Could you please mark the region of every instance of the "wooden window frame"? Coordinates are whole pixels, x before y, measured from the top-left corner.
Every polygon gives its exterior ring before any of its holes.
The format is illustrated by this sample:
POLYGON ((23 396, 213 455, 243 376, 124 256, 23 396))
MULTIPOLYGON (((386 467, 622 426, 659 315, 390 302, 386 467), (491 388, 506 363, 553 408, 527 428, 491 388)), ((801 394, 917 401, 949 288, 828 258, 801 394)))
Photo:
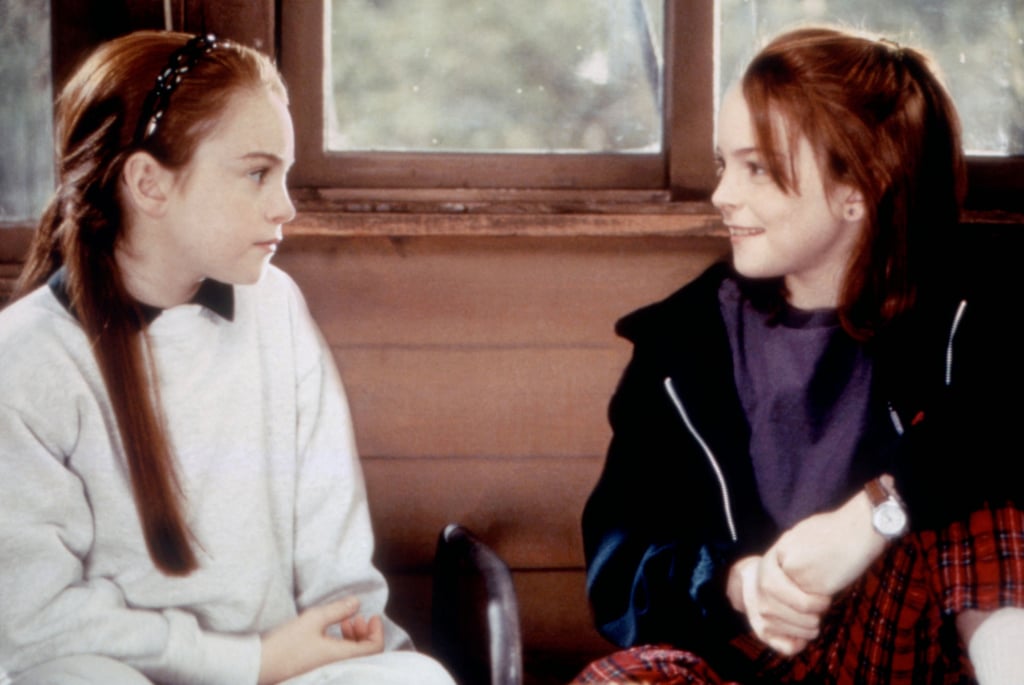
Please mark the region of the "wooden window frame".
MULTIPOLYGON (((325 35, 325 12, 319 2, 280 3, 280 63, 291 93, 297 140, 297 162, 290 179, 300 206, 315 211, 468 213, 493 210, 492 203, 544 205, 556 212, 634 213, 623 208, 639 203, 643 215, 660 214, 695 216, 696 221, 683 221, 687 228, 707 229, 709 220, 715 213, 708 203, 715 181, 712 145, 718 96, 714 57, 717 46, 717 3, 692 0, 665 0, 664 152, 645 155, 564 154, 494 154, 363 152, 323 153, 323 109, 320 105, 322 80, 307 75, 324 73, 322 42, 311 38, 325 35)), ((971 157, 969 161, 970 193, 968 217, 999 221, 1003 213, 1024 211, 1024 157, 971 157)))
MULTIPOLYGON (((720 219, 709 201, 715 182, 713 155, 714 118, 718 94, 713 62, 717 44, 717 2, 701 0, 665 0, 665 86, 664 153, 657 171, 658 183, 645 187, 618 171, 600 184, 573 184, 562 155, 539 155, 530 160, 516 155, 457 155, 444 159, 439 182, 401 183, 389 167, 402 167, 417 174, 429 156, 368 153, 326 173, 309 159, 318 145, 310 143, 310 114, 320 110, 316 74, 322 73, 320 43, 309 38, 323 33, 322 17, 315 23, 319 2, 274 0, 172 0, 181 28, 187 31, 209 30, 275 54, 289 82, 296 125, 299 160, 289 180, 300 215, 288 228, 292 234, 392 236, 450 234, 483 235, 672 235, 723 236, 720 219), (522 167, 499 183, 470 189, 460 182, 481 166, 494 165, 496 158, 502 167, 522 167), (356 161, 366 165, 366 172, 356 170, 356 161)), ((163 3, 152 0, 122 0, 111 5, 104 0, 52 0, 55 84, 59 84, 83 53, 102 40, 130 30, 161 25, 163 3)), ((974 157, 969 160, 970 193, 964 220, 968 224, 1024 224, 1024 157, 994 158, 974 157)), ((587 165, 601 168, 601 155, 584 155, 587 165)))
POLYGON ((325 35, 327 14, 320 2, 288 3, 281 17, 281 67, 292 95, 297 142, 297 162, 291 177, 295 187, 336 187, 340 178, 347 189, 517 189, 571 192, 585 190, 640 191, 645 198, 652 191, 691 193, 705 191, 713 181, 713 163, 709 144, 696 144, 688 141, 711 141, 714 94, 713 61, 693 59, 703 51, 711 51, 715 12, 713 2, 668 2, 665 9, 666 42, 683 48, 665 52, 666 106, 664 116, 665 152, 640 154, 563 154, 395 152, 326 152, 323 137, 322 80, 305 76, 324 73, 322 42, 311 38, 325 35), (687 33, 701 35, 701 40, 672 41, 682 27, 688 27, 687 33), (685 107, 679 106, 673 93, 687 93, 685 107))

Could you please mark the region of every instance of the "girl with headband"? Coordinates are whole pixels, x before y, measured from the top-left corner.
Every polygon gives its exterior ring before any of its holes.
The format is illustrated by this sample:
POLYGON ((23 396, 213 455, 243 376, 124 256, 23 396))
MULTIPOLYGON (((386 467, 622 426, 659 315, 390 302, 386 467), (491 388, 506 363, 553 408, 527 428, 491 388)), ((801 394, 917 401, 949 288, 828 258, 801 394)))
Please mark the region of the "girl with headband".
POLYGON ((79 69, 59 96, 56 127, 59 186, 39 225, 14 303, 0 313, 0 464, 0 682, 28 685, 73 682, 113 684, 415 683, 452 684, 439 664, 410 650, 408 636, 383 614, 388 588, 372 562, 373 536, 346 400, 331 357, 293 281, 269 263, 282 239, 282 226, 296 214, 284 183, 295 153, 285 86, 269 59, 250 49, 209 36, 138 32, 103 45, 79 69))

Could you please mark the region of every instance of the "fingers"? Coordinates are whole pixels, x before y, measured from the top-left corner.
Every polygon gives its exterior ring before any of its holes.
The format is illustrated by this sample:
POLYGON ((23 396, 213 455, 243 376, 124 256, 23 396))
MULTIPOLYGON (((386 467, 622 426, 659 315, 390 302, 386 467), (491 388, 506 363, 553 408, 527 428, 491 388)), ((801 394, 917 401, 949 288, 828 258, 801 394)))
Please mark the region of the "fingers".
POLYGON ((368 642, 383 645, 383 623, 381 617, 374 615, 368 620, 361 616, 356 616, 342 622, 341 626, 343 639, 358 642, 368 642))
POLYGON ((374 616, 368 620, 357 614, 360 604, 355 596, 308 608, 297 617, 278 626, 261 637, 262 647, 258 682, 262 685, 280 682, 323 665, 349 658, 374 654, 383 651, 384 637, 382 618, 374 616), (340 625, 342 636, 328 630, 333 625, 340 625))
POLYGON ((343 640, 337 643, 336 648, 343 651, 346 659, 353 656, 362 656, 382 652, 384 647, 384 640, 383 623, 380 616, 374 615, 368 620, 361 616, 356 616, 346 620, 341 624, 343 640))
POLYGON ((380 616, 374 615, 367 621, 361 621, 362 631, 356 643, 361 649, 361 654, 371 654, 383 651, 384 645, 384 638, 383 623, 380 616))
POLYGON ((339 624, 357 614, 360 604, 358 597, 350 596, 308 609, 302 614, 311 620, 316 622, 322 630, 331 625, 339 624))
POLYGON ((778 564, 776 557, 767 553, 762 559, 757 579, 758 609, 766 625, 766 630, 777 635, 784 635, 805 640, 812 640, 817 636, 820 623, 820 618, 829 605, 829 598, 804 592, 789 579, 778 564))
POLYGON ((785 571, 772 548, 762 558, 759 579, 760 589, 770 601, 770 606, 778 611, 784 616, 811 616, 818 617, 826 611, 832 602, 830 596, 804 591, 785 571))
POLYGON ((731 581, 738 580, 743 597, 742 602, 734 602, 734 606, 740 603, 753 631, 762 641, 783 655, 791 656, 804 649, 809 642, 817 637, 819 631, 820 617, 828 605, 828 598, 808 596, 788 578, 779 565, 776 557, 770 551, 764 557, 752 557, 741 560, 735 565, 736 575, 731 581))
POLYGON ((783 636, 770 636, 764 641, 767 645, 777 652, 787 657, 794 656, 803 650, 809 643, 808 641, 791 637, 783 636))
POLYGON ((341 622, 342 635, 346 639, 357 641, 365 639, 368 632, 368 625, 366 619, 360 615, 356 615, 341 622))
POLYGON ((748 588, 752 583, 752 579, 756 577, 758 567, 760 563, 761 557, 757 555, 752 555, 738 560, 730 567, 726 585, 726 594, 731 604, 736 611, 745 614, 749 613, 746 604, 746 596, 749 592, 748 588))
POLYGON ((373 616, 369 620, 358 614, 360 603, 356 597, 348 597, 312 608, 306 612, 316 624, 318 631, 327 642, 326 646, 342 658, 375 653, 383 650, 383 623, 380 616, 373 616), (333 625, 339 625, 341 632, 341 640, 327 634, 327 628, 333 625))
POLYGON ((368 619, 358 614, 360 603, 356 597, 347 597, 312 609, 316 614, 320 634, 323 639, 322 645, 335 660, 378 653, 384 649, 383 620, 376 615, 368 619), (330 625, 339 625, 341 632, 341 639, 326 632, 330 625))
POLYGON ((376 615, 371 617, 368 623, 367 640, 376 644, 379 644, 380 649, 383 649, 384 639, 383 621, 380 616, 376 615))

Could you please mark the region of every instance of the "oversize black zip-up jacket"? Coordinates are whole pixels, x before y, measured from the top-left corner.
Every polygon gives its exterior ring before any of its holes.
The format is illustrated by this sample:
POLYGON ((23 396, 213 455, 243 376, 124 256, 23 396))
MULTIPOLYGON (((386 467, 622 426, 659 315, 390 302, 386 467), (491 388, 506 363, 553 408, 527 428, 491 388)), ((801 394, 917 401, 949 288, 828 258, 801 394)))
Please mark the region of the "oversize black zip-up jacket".
MULTIPOLYGON (((720 263, 667 299, 632 313, 618 322, 617 333, 634 343, 634 353, 608 409, 613 435, 603 473, 584 510, 583 525, 588 591, 599 632, 619 646, 665 642, 702 654, 718 666, 728 640, 746 627, 745 619, 729 606, 724 587, 729 566, 741 556, 763 553, 781 534, 759 502, 748 446, 750 433, 735 386, 730 348, 719 306, 718 289, 731 268, 720 263)), ((873 345, 875 396, 886 399, 894 427, 893 448, 873 467, 895 474, 897 489, 907 504, 913 529, 936 528, 988 503, 1024 502, 1013 464, 1022 460, 1018 426, 1023 426, 1024 352, 1010 334, 1015 311, 987 296, 977 297, 942 285, 873 345)))

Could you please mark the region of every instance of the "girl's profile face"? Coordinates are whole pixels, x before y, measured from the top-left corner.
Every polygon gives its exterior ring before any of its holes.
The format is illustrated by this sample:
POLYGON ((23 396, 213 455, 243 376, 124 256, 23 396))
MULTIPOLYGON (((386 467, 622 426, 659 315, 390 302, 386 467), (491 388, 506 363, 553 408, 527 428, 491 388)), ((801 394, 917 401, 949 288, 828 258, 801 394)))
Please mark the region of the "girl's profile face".
MULTIPOLYGON (((729 230, 735 268, 743 275, 755 278, 783 277, 790 304, 799 308, 810 309, 836 306, 840 287, 852 252, 860 234, 863 211, 854 220, 844 214, 859 195, 847 186, 826 187, 814 151, 805 136, 800 136, 795 149, 781 151, 786 157, 784 167, 795 169, 794 190, 787 193, 774 182, 767 168, 764 152, 758 148, 749 109, 740 89, 732 88, 725 97, 720 110, 716 154, 720 171, 720 180, 712 198, 729 230)), ((778 139, 784 143, 788 136, 780 135, 778 139)))
POLYGON ((162 247, 162 260, 179 273, 195 282, 207 277, 231 284, 253 283, 259 279, 282 238, 282 225, 294 217, 295 212, 286 187, 286 174, 295 159, 292 122, 284 101, 267 87, 236 93, 220 121, 198 145, 191 161, 176 177, 168 206, 170 224, 162 247))

